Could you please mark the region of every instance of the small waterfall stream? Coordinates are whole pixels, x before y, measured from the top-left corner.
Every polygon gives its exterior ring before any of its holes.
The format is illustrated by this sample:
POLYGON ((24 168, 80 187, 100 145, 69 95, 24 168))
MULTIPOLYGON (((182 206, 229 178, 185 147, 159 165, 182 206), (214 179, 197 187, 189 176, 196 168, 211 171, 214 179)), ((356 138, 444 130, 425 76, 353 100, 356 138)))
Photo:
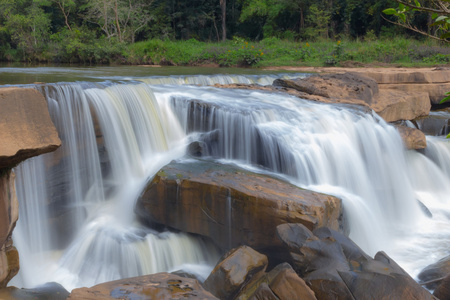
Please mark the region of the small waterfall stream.
MULTIPOLYGON (((47 98, 50 112, 64 145, 58 151, 26 161, 17 168, 17 192, 21 206, 19 222, 13 237, 21 256, 20 277, 12 284, 28 287, 55 280, 69 289, 120 278, 172 270, 188 264, 205 276, 216 262, 219 254, 215 247, 202 239, 179 233, 154 231, 138 223, 133 212, 135 201, 148 180, 163 166, 172 160, 183 157, 189 142, 199 141, 204 144, 206 154, 219 161, 230 161, 263 172, 272 172, 299 186, 339 196, 343 201, 350 228, 350 237, 371 255, 380 250, 386 251, 413 275, 421 268, 448 253, 450 238, 450 142, 439 137, 428 137, 429 148, 423 153, 405 150, 397 131, 376 115, 351 106, 319 104, 282 94, 257 91, 231 90, 180 84, 226 83, 228 78, 196 76, 177 80, 156 78, 140 79, 141 83, 113 84, 51 84, 38 87, 47 98), (422 212, 418 200, 429 208, 434 217, 429 218, 422 212)), ((255 82, 255 77, 244 77, 238 80, 255 82)), ((273 77, 258 78, 259 82, 272 81, 273 77)))

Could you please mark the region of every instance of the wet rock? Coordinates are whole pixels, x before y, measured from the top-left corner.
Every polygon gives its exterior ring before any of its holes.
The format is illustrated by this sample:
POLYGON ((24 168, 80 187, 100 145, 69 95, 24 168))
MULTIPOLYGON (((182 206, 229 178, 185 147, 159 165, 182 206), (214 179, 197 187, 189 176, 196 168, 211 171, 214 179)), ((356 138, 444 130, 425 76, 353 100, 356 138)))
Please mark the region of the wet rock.
POLYGON ((268 264, 268 260, 266 256, 261 254, 247 246, 241 246, 241 247, 230 250, 216 266, 204 283, 204 286, 216 296, 221 299, 233 299, 242 287, 254 277, 258 277, 258 275, 263 274, 268 264))
POLYGON ((287 299, 285 300, 292 299, 315 300, 316 298, 313 291, 308 287, 304 280, 299 277, 291 267, 289 264, 285 263, 276 267, 268 274, 269 282, 269 287, 280 300, 287 299))
POLYGON ((88 288, 81 288, 73 290, 68 299, 78 300, 111 299, 212 299, 218 299, 209 292, 204 289, 197 280, 189 278, 185 278, 172 274, 164 273, 155 274, 125 279, 104 283, 88 288))
POLYGON ((14 287, 9 287, 4 289, 0 289, 0 299, 4 299, 31 300, 49 300, 47 299, 56 300, 65 300, 69 295, 69 293, 64 287, 57 283, 52 282, 30 289, 21 289, 14 287))
POLYGON ((418 284, 397 264, 383 252, 378 252, 374 258, 370 257, 348 238, 340 233, 327 228, 320 228, 311 232, 301 224, 282 224, 277 227, 277 232, 289 251, 296 270, 314 292, 317 299, 424 299, 433 299, 432 295, 418 284))
POLYGON ((138 200, 136 212, 144 222, 160 224, 188 232, 210 237, 218 246, 225 250, 245 244, 258 250, 280 248, 282 244, 276 235, 276 226, 283 223, 292 222, 301 223, 311 229, 323 226, 328 226, 337 230, 340 228, 340 218, 342 214, 341 200, 335 197, 302 189, 281 180, 263 175, 250 172, 234 166, 205 161, 190 160, 186 162, 173 162, 160 170, 146 188, 138 200))
POLYGON ((450 300, 450 274, 448 275, 447 275, 437 287, 434 292, 433 295, 437 297, 440 300, 450 300))
POLYGON ((380 89, 385 89, 396 90, 410 94, 421 93, 426 93, 429 99, 430 103, 434 105, 437 104, 445 97, 445 93, 450 90, 450 82, 446 83, 426 83, 404 84, 386 84, 380 85, 380 89))
POLYGON ((16 88, 0 88, 0 149, 0 169, 5 168, 10 168, 22 161, 28 158, 56 150, 61 144, 56 130, 50 118, 46 101, 43 95, 34 89, 16 88))
POLYGON ((418 276, 419 280, 424 283, 429 282, 431 283, 424 285, 429 289, 435 289, 448 274, 450 274, 450 256, 447 256, 432 264, 428 266, 421 271, 418 276))
POLYGON ((407 149, 413 149, 415 150, 422 149, 426 148, 427 144, 426 138, 425 134, 421 131, 417 129, 408 127, 401 125, 397 125, 395 126, 402 138, 404 144, 407 149))

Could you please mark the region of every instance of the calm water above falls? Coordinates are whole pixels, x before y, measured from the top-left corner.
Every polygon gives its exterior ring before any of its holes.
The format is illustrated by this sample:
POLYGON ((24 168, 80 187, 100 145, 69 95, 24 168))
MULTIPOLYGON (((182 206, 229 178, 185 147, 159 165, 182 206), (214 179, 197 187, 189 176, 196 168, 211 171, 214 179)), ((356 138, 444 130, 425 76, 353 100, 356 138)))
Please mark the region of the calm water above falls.
POLYGON ((184 234, 157 233, 139 224, 134 218, 133 205, 146 181, 161 167, 173 159, 183 157, 187 142, 203 138, 202 132, 219 131, 217 141, 210 150, 211 157, 223 161, 230 161, 265 172, 276 172, 297 185, 342 197, 350 228, 350 236, 369 254, 383 249, 414 276, 423 267, 448 254, 450 239, 450 143, 442 137, 428 137, 429 147, 424 154, 405 150, 395 129, 376 116, 345 107, 313 103, 281 94, 184 85, 178 83, 204 83, 246 80, 264 83, 279 75, 266 77, 256 76, 139 78, 142 83, 114 84, 57 84, 40 87, 47 97, 52 117, 63 141, 63 146, 58 152, 33 159, 22 164, 16 171, 21 216, 13 238, 21 255, 22 269, 20 279, 24 287, 51 281, 61 282, 68 289, 123 277, 177 269, 183 265, 205 276, 219 257, 215 248, 206 242, 184 234), (101 148, 97 149, 99 130, 89 121, 96 117, 102 133, 101 148), (417 200, 425 204, 433 214, 433 219, 422 213, 417 200), (211 107, 207 116, 200 108, 203 104, 211 107))

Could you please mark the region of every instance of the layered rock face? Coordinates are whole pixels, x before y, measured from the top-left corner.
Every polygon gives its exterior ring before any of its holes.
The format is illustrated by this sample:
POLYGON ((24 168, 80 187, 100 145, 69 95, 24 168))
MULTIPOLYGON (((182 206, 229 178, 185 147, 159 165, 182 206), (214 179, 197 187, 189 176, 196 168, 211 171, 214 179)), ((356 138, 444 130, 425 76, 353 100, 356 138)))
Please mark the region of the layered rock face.
POLYGON ((233 166, 204 161, 192 161, 185 163, 179 163, 173 162, 160 170, 149 184, 137 203, 136 212, 144 221, 168 226, 176 229, 209 237, 224 250, 245 244, 258 249, 272 249, 281 246, 281 242, 276 236, 276 226, 283 223, 294 222, 301 223, 312 230, 317 227, 326 226, 339 230, 342 211, 341 200, 335 197, 301 189, 284 181, 247 171, 233 166))
POLYGON ((11 236, 18 217, 18 204, 14 184, 14 174, 11 169, 25 159, 56 150, 61 144, 58 135, 49 115, 46 101, 42 94, 33 89, 13 88, 0 88, 0 95, 0 287, 5 287, 9 281, 19 271, 19 259, 17 251, 14 247, 11 236))

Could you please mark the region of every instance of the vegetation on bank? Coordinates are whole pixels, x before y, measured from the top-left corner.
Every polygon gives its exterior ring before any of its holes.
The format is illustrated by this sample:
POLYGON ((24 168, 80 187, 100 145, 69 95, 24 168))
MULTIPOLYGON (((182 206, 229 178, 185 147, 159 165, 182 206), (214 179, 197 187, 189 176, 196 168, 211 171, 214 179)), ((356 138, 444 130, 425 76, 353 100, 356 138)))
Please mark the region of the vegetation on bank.
MULTIPOLYGON (((371 0, 365 1, 343 0, 335 1, 325 0, 136 0, 4 0, 0 2, 0 61, 93 64, 160 64, 197 65, 213 63, 225 66, 336 65, 348 60, 363 63, 399 63, 403 65, 427 65, 448 63, 448 49, 438 42, 423 41, 421 34, 391 23, 408 21, 407 25, 430 33, 441 33, 447 26, 446 15, 429 16, 425 13, 414 13, 417 9, 401 4, 394 9, 399 0, 371 0)), ((425 1, 407 0, 416 6, 425 1)))
POLYGON ((379 39, 368 37, 364 40, 320 40, 308 42, 296 42, 272 37, 257 42, 248 41, 241 38, 235 38, 224 43, 206 43, 192 39, 185 41, 173 41, 151 40, 130 45, 120 54, 122 62, 132 64, 192 65, 215 64, 222 66, 254 66, 258 67, 291 65, 292 66, 357 66, 361 64, 395 64, 405 66, 426 66, 446 64, 450 63, 450 48, 437 42, 429 40, 425 41, 419 41, 402 37, 379 39))

